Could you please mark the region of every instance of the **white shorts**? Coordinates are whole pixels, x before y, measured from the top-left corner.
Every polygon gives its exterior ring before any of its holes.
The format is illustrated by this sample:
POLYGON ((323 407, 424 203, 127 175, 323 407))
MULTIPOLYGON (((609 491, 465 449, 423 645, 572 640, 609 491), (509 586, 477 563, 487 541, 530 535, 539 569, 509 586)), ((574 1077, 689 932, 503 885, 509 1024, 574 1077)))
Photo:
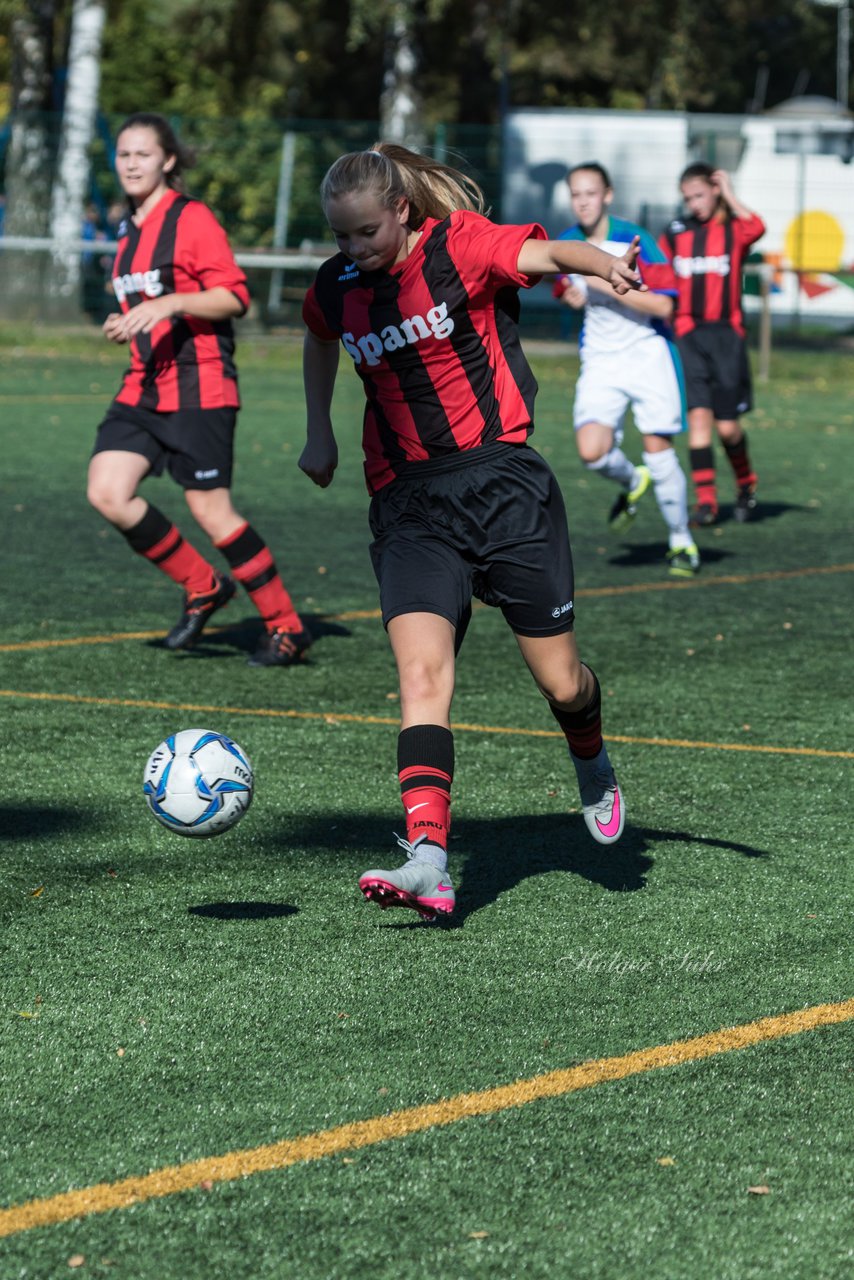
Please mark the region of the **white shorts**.
POLYGON ((634 344, 621 351, 601 353, 583 352, 581 372, 575 389, 574 426, 576 430, 588 423, 594 422, 613 428, 620 439, 626 410, 631 406, 635 423, 641 434, 675 434, 686 429, 684 384, 678 354, 665 338, 657 336, 634 344))

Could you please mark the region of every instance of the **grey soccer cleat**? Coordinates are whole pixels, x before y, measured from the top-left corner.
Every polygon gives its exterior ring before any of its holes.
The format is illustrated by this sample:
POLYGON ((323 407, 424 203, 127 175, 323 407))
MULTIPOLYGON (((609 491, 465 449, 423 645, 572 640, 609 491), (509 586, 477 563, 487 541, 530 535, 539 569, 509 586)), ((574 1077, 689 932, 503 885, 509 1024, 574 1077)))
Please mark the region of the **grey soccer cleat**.
POLYGON ((424 860, 418 858, 418 850, 427 837, 423 837, 413 845, 397 836, 398 844, 412 855, 406 863, 395 870, 376 869, 365 872, 360 878, 359 886, 366 899, 377 903, 381 908, 402 907, 414 909, 425 919, 432 920, 438 915, 450 916, 455 907, 455 892, 447 872, 424 860))
POLYGON ((625 819, 625 808, 622 795, 604 745, 598 755, 588 760, 578 758, 570 753, 577 776, 584 820, 590 833, 597 842, 606 845, 615 843, 622 835, 625 819))

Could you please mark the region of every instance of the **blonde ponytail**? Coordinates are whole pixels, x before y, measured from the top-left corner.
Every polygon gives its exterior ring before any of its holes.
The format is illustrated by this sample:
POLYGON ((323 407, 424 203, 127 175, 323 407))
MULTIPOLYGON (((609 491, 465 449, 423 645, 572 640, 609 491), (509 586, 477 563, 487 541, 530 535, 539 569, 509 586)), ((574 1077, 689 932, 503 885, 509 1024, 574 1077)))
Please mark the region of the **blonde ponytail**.
POLYGON ((331 167, 322 181, 320 191, 322 205, 325 210, 332 199, 356 192, 371 192, 384 208, 395 209, 404 198, 409 201, 409 226, 416 230, 427 217, 442 219, 458 209, 485 213, 485 197, 477 183, 458 170, 412 151, 402 145, 379 141, 368 151, 349 153, 339 158, 331 167))

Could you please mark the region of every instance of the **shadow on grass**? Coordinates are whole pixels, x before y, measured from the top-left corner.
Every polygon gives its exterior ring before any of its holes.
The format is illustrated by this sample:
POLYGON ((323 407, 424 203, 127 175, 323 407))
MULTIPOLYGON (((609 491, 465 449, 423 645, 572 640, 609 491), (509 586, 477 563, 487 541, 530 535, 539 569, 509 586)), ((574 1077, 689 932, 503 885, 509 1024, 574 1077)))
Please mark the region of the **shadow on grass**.
MULTIPOLYGON (((759 493, 756 508, 751 514, 748 524, 757 524, 767 520, 775 519, 792 512, 806 513, 810 515, 817 514, 814 510, 802 504, 764 501, 759 493)), ((724 504, 720 508, 718 522, 722 524, 731 521, 735 522, 734 503, 724 504)))
POLYGON ((290 904, 252 901, 240 901, 238 902, 220 902, 199 904, 188 908, 188 914, 206 918, 221 920, 262 920, 290 916, 298 914, 298 908, 290 904))
MULTIPOLYGON (((690 848, 698 845, 751 858, 769 857, 767 853, 749 845, 693 835, 689 832, 627 826, 622 839, 614 846, 598 846, 589 835, 580 814, 559 814, 527 815, 491 820, 467 820, 454 830, 449 851, 454 870, 462 859, 462 875, 457 880, 457 906, 450 921, 441 923, 441 928, 462 928, 467 918, 494 902, 523 881, 558 870, 582 878, 614 894, 643 890, 654 865, 653 851, 668 843, 690 848)), ((284 842, 320 854, 332 854, 330 874, 338 874, 344 856, 350 868, 362 849, 360 872, 371 867, 397 867, 406 856, 392 844, 378 855, 376 851, 377 835, 383 831, 383 819, 369 815, 354 816, 330 815, 328 819, 295 820, 284 842)), ((422 924, 411 917, 389 923, 392 928, 419 928, 422 924)), ((280 858, 283 844, 282 832, 271 843, 280 858)))
POLYGON ((86 811, 59 806, 1 804, 0 809, 0 842, 6 840, 28 840, 67 834, 90 828, 92 824, 92 815, 86 811))
MULTIPOLYGON (((661 569, 663 580, 674 580, 668 578, 666 555, 666 544, 661 542, 626 545, 622 545, 619 551, 607 556, 609 564, 633 568, 655 566, 661 569)), ((701 566, 706 570, 734 557, 735 553, 725 549, 700 543, 701 566)))
MULTIPOLYGON (((179 660, 198 659, 213 660, 233 657, 235 650, 248 654, 254 653, 263 632, 263 627, 257 615, 250 615, 231 625, 220 625, 212 624, 210 629, 203 632, 196 644, 190 648, 175 652, 174 656, 179 660)), ((330 619, 327 615, 302 613, 301 618, 312 634, 316 642, 332 637, 347 638, 352 634, 349 628, 330 619)), ((162 638, 144 641, 147 648, 164 649, 162 638)), ((301 665, 311 665, 311 656, 302 659, 301 665)))

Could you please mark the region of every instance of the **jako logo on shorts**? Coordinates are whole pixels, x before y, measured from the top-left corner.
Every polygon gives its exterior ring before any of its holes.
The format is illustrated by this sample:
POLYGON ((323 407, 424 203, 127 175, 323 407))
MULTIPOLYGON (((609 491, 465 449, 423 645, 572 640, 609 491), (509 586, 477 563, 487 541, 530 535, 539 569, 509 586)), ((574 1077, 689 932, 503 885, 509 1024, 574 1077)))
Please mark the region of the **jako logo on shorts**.
POLYGON ((552 616, 555 618, 559 618, 564 614, 571 611, 573 607, 573 601, 569 601, 559 606, 554 607, 552 611, 552 616))
POLYGON ((449 337, 455 327, 453 319, 449 318, 447 303, 441 303, 427 312, 425 316, 415 315, 401 321, 400 325, 387 325, 380 333, 370 332, 358 338, 351 332, 342 334, 342 343, 357 365, 364 360, 367 365, 373 367, 379 364, 384 352, 393 352, 431 337, 440 340, 449 337))

